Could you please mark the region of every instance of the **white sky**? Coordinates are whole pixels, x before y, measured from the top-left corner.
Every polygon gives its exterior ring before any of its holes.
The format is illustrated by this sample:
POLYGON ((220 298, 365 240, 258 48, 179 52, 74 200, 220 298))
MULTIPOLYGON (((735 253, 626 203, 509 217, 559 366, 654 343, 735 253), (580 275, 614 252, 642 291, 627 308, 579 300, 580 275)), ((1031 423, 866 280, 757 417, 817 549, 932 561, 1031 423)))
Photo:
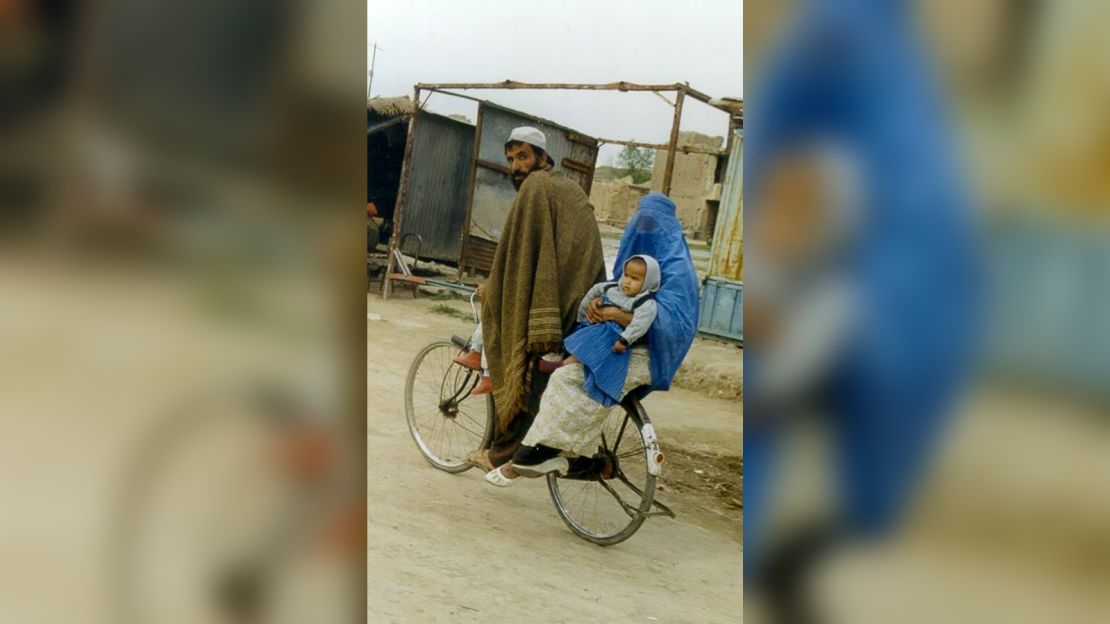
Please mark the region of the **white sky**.
MULTIPOLYGON (((742 0, 562 0, 505 2, 496 0, 395 0, 388 2, 368 2, 367 63, 370 67, 372 42, 384 50, 377 53, 371 95, 411 97, 415 82, 494 82, 510 79, 526 82, 610 82, 665 83, 684 82, 713 97, 743 97, 743 31, 742 0)), ((569 126, 595 137, 666 143, 674 110, 652 93, 483 90, 466 93, 569 126)), ((694 100, 687 98, 681 128, 721 136, 727 131, 727 115, 694 100)), ((431 111, 463 114, 475 120, 475 103, 435 93, 427 103, 431 111)), ((619 148, 606 145, 598 164, 608 164, 619 148)))

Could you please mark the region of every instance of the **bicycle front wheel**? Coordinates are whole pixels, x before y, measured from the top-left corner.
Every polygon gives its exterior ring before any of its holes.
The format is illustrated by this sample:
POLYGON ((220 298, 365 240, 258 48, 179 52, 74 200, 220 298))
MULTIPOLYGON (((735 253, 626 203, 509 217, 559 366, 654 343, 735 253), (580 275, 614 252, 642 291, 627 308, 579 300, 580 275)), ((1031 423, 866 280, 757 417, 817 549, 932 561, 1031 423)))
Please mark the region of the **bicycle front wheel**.
POLYGON ((617 544, 631 537, 640 527, 651 508, 656 484, 656 477, 648 472, 647 447, 643 431, 646 415, 639 401, 631 399, 611 409, 605 420, 600 447, 592 459, 592 467, 581 473, 562 476, 552 472, 547 475, 548 488, 560 517, 575 534, 591 542, 605 546, 617 544))
POLYGON ((438 469, 453 473, 463 472, 472 466, 466 462, 466 455, 487 445, 493 434, 493 409, 492 395, 473 397, 469 395, 480 379, 480 373, 455 364, 453 359, 462 352, 460 348, 449 340, 440 340, 427 345, 415 357, 406 380, 405 395, 406 418, 409 430, 418 448, 427 461, 438 469))

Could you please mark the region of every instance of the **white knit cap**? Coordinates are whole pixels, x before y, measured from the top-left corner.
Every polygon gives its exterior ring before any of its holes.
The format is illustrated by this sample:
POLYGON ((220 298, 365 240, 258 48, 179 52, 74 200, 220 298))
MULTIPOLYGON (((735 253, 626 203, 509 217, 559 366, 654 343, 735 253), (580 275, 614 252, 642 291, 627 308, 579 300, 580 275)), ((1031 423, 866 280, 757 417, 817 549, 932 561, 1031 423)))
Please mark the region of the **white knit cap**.
POLYGON ((507 143, 518 141, 530 144, 546 151, 546 136, 538 129, 534 127, 524 126, 513 129, 507 143))

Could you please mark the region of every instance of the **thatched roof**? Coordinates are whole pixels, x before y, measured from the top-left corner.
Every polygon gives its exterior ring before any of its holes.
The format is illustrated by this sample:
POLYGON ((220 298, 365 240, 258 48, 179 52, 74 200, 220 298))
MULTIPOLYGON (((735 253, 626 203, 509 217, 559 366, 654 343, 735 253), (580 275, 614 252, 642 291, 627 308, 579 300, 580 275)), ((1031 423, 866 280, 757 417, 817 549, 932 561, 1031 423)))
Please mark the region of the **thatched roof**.
POLYGON ((411 113, 412 111, 412 102, 408 96, 394 97, 383 97, 377 96, 367 100, 367 109, 379 115, 387 117, 394 117, 411 113))

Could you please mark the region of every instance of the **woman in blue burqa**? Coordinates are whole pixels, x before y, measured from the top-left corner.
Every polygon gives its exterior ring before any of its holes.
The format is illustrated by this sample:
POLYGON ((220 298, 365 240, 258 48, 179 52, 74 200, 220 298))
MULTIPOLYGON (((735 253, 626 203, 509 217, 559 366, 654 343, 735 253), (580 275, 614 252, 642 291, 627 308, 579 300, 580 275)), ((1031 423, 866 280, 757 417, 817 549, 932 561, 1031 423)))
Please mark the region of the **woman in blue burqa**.
MULTIPOLYGON (((648 256, 658 262, 661 286, 653 295, 657 314, 644 340, 628 349, 628 368, 623 387, 624 394, 643 386, 666 391, 695 337, 699 302, 699 284, 681 226, 675 215, 675 204, 662 193, 652 193, 641 199, 638 209, 625 230, 614 265, 614 279, 619 280, 627 260, 637 255, 648 256)), ((552 471, 567 472, 585 466, 598 449, 602 429, 610 408, 590 396, 586 389, 586 371, 582 363, 571 363, 560 368, 553 373, 542 397, 537 415, 513 461, 488 473, 487 480, 496 485, 509 485, 521 475, 536 476, 552 471), (581 457, 571 464, 567 457, 581 457)), ((605 306, 600 299, 586 311, 590 323, 614 323, 626 328, 632 321, 633 314, 612 306, 605 306)))

